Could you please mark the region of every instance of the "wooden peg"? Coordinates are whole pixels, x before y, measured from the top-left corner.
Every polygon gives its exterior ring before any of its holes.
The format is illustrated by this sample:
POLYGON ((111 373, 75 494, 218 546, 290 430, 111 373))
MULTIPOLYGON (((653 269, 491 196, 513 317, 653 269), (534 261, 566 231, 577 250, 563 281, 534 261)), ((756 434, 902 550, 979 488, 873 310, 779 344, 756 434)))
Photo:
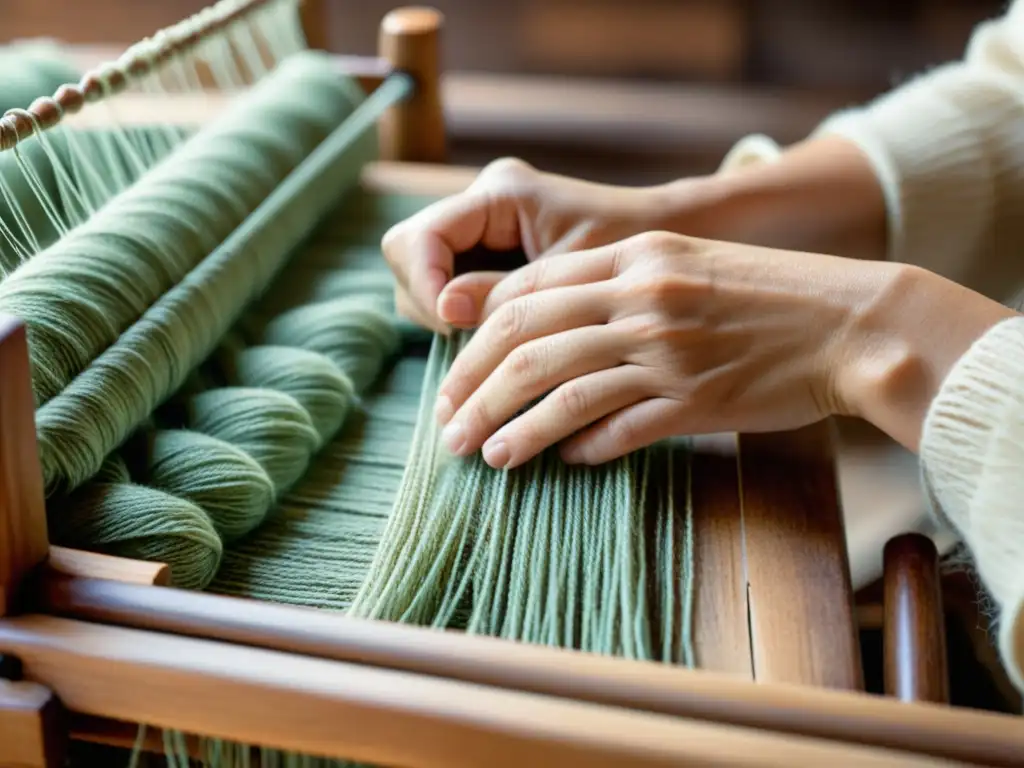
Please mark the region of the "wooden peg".
POLYGON ((38 455, 34 418, 34 403, 25 328, 17 319, 0 315, 0 616, 11 614, 17 609, 19 593, 27 577, 47 558, 49 546, 42 478, 38 455))
POLYGON ((379 55, 390 63, 395 70, 408 74, 415 81, 415 91, 411 96, 387 112, 380 121, 381 156, 383 160, 425 163, 443 163, 446 157, 446 132, 441 93, 441 31, 444 19, 439 11, 426 7, 408 7, 393 11, 384 17, 380 28, 379 55))
POLYGON ((937 552, 932 540, 922 534, 904 534, 890 540, 884 548, 884 676, 886 693, 904 701, 948 703, 949 697, 944 618, 937 552))

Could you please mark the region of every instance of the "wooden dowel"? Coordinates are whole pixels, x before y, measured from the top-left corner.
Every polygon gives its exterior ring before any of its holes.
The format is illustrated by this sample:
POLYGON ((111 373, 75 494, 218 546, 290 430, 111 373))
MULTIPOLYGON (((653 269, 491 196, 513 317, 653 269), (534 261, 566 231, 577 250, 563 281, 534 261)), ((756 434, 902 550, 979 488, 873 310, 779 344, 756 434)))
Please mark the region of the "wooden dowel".
POLYGON ((412 768, 471 766, 530 766, 828 765, 871 766, 934 765, 934 760, 908 754, 698 722, 273 651, 43 616, 26 616, 0 621, 0 651, 14 652, 23 660, 26 676, 51 687, 69 710, 77 713, 146 724, 235 742, 313 755, 412 768))
POLYGON ((34 421, 34 404, 25 327, 18 320, 0 314, 0 617, 14 612, 18 606, 19 591, 26 577, 46 559, 49 546, 41 470, 39 462, 34 421))
POLYGON ((395 70, 408 74, 415 83, 414 93, 385 113, 380 120, 380 146, 382 159, 396 161, 439 163, 446 159, 446 131, 441 91, 441 33, 444 16, 435 9, 423 7, 407 7, 390 12, 381 23, 379 41, 379 55, 390 63, 395 70))
POLYGON ((906 706, 880 697, 781 684, 753 684, 737 678, 705 672, 390 623, 352 619, 328 612, 206 594, 79 579, 50 579, 40 586, 39 609, 65 616, 212 639, 477 683, 492 686, 664 714, 856 743, 866 743, 960 760, 976 759, 990 765, 1024 764, 1024 732, 1016 718, 973 711, 954 711, 944 707, 906 706))
POLYGON ((947 703, 949 698, 945 629, 937 551, 931 539, 919 534, 905 534, 891 539, 885 546, 883 559, 884 599, 884 676, 886 693, 905 702, 919 701, 947 703))
POLYGON ((124 558, 62 547, 50 546, 47 566, 50 571, 61 576, 111 580, 133 584, 165 586, 170 583, 170 568, 165 564, 124 558))
POLYGON ((382 84, 387 77, 394 73, 395 69, 389 61, 380 57, 333 55, 332 59, 336 65, 340 74, 354 78, 366 92, 370 93, 382 84))

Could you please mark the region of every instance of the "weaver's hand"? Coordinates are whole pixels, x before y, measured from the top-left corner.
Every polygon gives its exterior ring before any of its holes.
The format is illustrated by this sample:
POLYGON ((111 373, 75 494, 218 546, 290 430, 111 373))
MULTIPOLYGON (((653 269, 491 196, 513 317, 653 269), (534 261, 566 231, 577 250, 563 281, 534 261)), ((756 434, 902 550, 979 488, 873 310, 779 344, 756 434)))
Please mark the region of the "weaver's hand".
POLYGON ((692 198, 694 210, 702 189, 700 180, 677 182, 665 187, 631 188, 596 184, 541 172, 518 160, 506 159, 490 164, 466 191, 438 202, 391 229, 383 239, 382 248, 397 281, 396 300, 399 313, 424 326, 443 333, 451 326, 470 326, 477 321, 481 308, 475 301, 483 286, 490 287, 504 275, 492 272, 475 273, 473 291, 448 291, 439 303, 440 293, 452 278, 454 257, 479 245, 499 252, 521 247, 529 260, 572 251, 598 247, 646 230, 668 226, 668 219, 684 221, 692 198))
MULTIPOLYGON (((946 371, 977 337, 1010 311, 935 275, 904 265, 844 259, 651 233, 590 251, 552 256, 510 274, 481 299, 484 320, 454 363, 438 394, 437 413, 449 449, 461 456, 480 449, 493 467, 513 467, 560 441, 566 461, 598 464, 672 435, 732 431, 768 431, 795 428, 837 413, 866 418, 914 448, 925 412, 946 371)), ((472 289, 473 274, 454 279, 444 293, 472 289)))

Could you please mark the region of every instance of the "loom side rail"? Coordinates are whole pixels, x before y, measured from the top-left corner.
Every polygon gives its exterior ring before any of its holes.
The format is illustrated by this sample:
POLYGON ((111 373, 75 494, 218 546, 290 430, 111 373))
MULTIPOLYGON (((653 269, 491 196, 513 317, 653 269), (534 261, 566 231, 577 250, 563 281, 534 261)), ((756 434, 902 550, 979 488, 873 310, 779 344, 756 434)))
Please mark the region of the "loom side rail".
POLYGON ((1024 735, 1016 718, 935 706, 909 706, 894 699, 838 690, 769 683, 756 684, 731 676, 655 663, 615 658, 386 622, 355 619, 327 612, 173 589, 157 589, 102 580, 51 576, 40 583, 35 608, 45 614, 84 621, 211 640, 405 672, 652 713, 857 744, 866 744, 950 759, 983 760, 990 765, 1009 765, 1024 758, 1024 735))
POLYGON ((402 672, 236 645, 30 614, 0 623, 0 645, 22 658, 27 680, 50 686, 71 711, 255 745, 320 756, 412 767, 490 765, 616 765, 657 766, 731 763, 741 756, 760 765, 934 765, 934 760, 919 755, 664 716, 402 672))

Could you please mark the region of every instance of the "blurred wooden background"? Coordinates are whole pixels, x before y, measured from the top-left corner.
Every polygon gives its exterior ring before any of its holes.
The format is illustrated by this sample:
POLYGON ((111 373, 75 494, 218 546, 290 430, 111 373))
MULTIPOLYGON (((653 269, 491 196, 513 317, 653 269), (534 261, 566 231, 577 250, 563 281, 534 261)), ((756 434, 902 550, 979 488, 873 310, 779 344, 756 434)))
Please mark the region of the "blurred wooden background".
MULTIPOLYGON (((735 139, 751 131, 763 131, 784 142, 798 140, 831 110, 870 98, 917 71, 960 56, 974 24, 999 13, 1004 3, 987 0, 578 0, 433 0, 446 15, 446 83, 454 156, 456 162, 478 163, 500 154, 517 154, 552 170, 629 183, 644 183, 713 169, 735 139)), ((0 34, 9 39, 45 35, 75 44, 128 43, 203 7, 207 0, 0 0, 4 21, 0 34)), ((355 54, 373 54, 380 17, 403 0, 322 0, 328 4, 325 38, 333 50, 355 54)))

